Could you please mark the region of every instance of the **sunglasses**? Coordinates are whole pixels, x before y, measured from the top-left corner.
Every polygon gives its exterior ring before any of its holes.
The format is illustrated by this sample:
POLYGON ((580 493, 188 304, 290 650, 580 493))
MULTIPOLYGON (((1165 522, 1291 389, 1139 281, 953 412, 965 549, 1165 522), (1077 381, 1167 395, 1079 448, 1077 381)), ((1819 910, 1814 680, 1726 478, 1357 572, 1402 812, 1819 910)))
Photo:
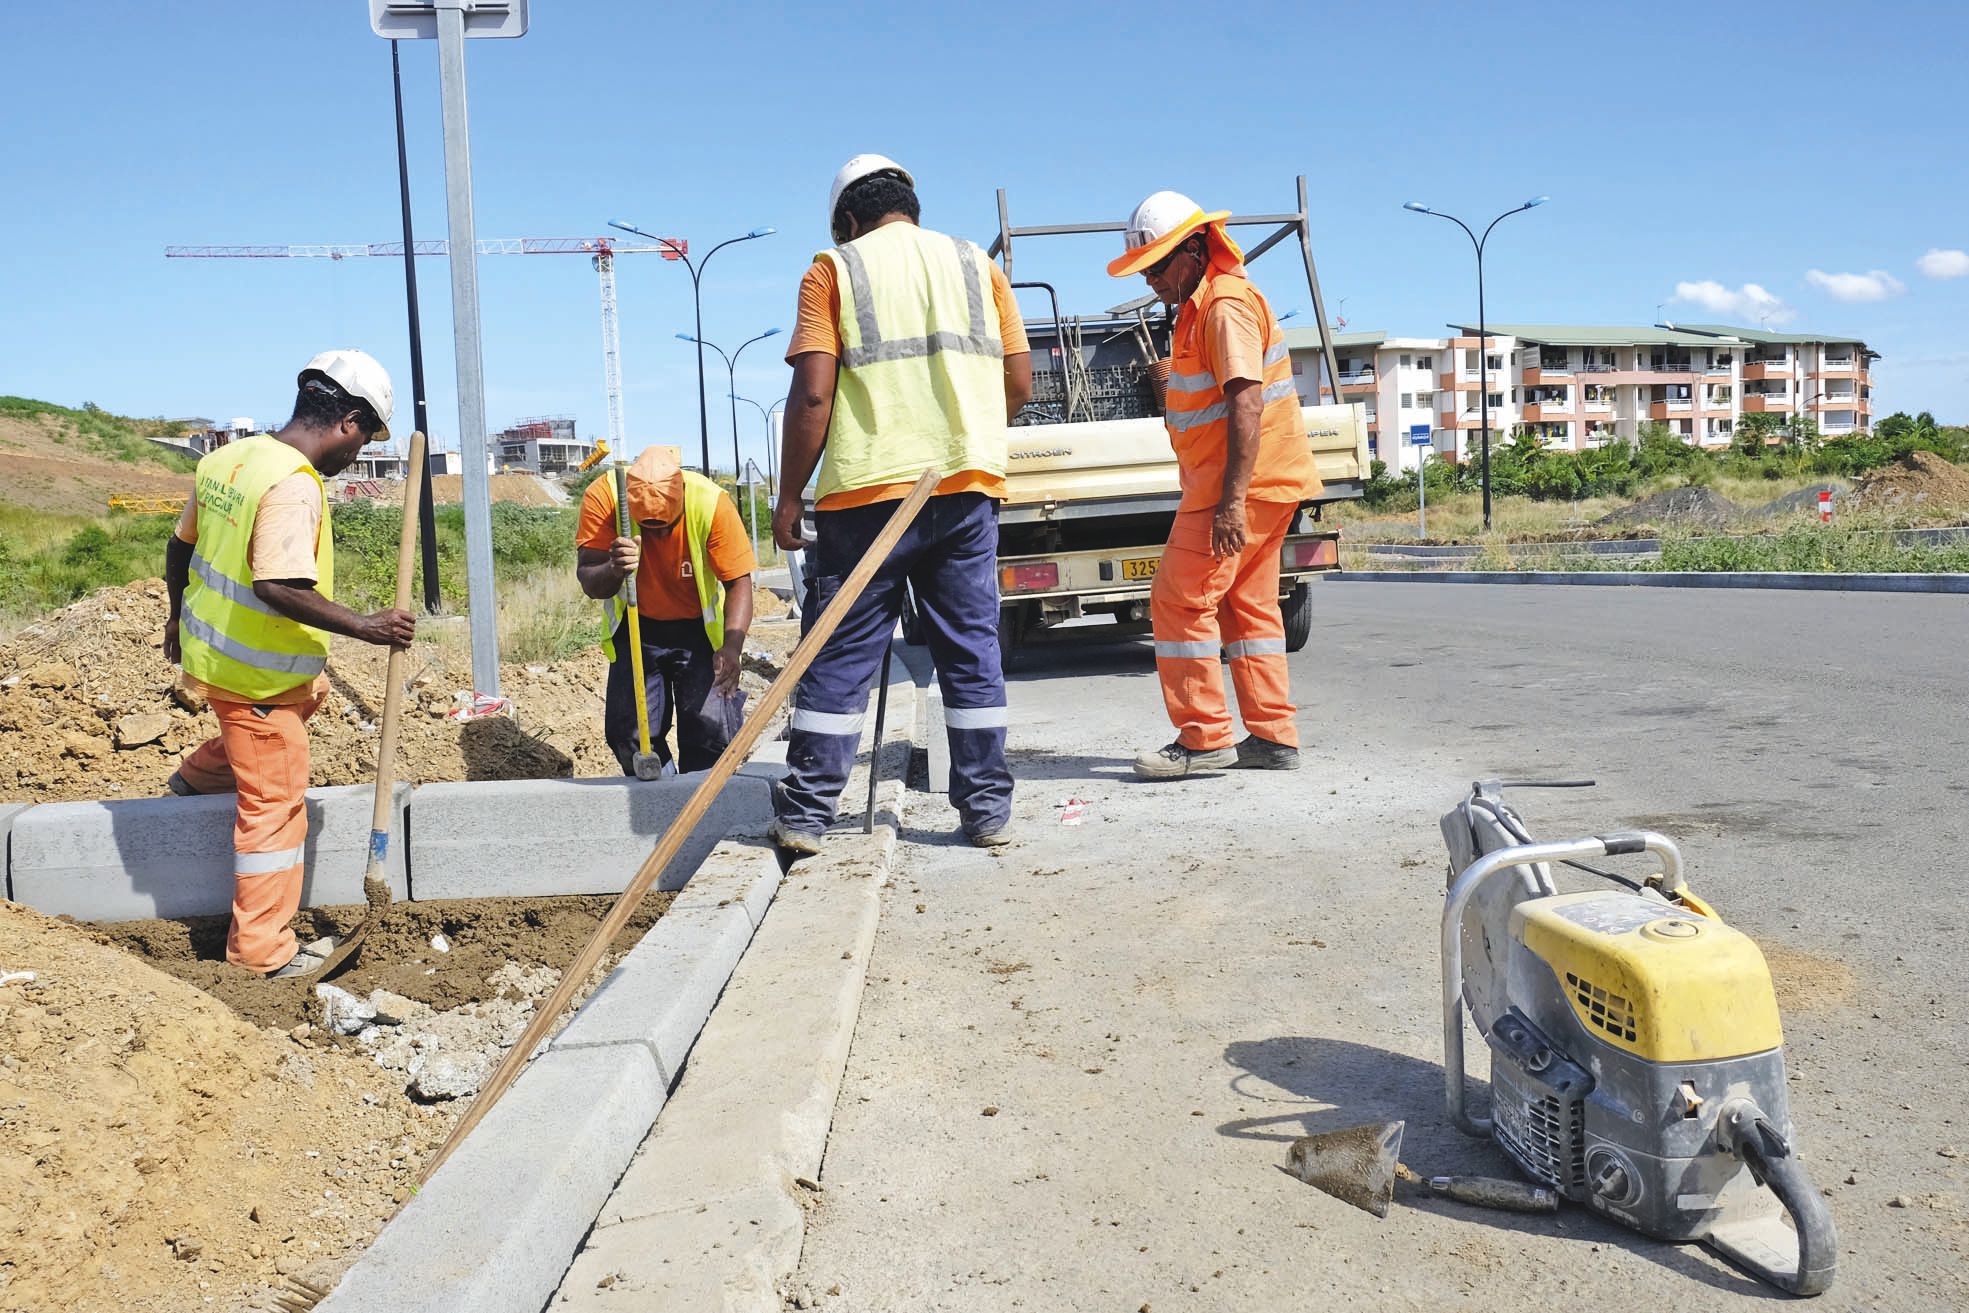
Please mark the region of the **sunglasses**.
POLYGON ((1188 249, 1187 243, 1183 243, 1155 263, 1147 267, 1145 273, 1149 276, 1158 278, 1164 275, 1176 259, 1188 249))

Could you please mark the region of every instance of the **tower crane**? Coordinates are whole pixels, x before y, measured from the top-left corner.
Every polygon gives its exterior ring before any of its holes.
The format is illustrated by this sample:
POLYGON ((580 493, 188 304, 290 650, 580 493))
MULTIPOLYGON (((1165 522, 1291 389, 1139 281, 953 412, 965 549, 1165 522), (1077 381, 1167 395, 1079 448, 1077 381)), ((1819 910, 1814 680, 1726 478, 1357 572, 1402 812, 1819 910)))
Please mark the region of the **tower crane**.
MULTIPOLYGON (((614 261, 616 255, 654 253, 671 262, 686 257, 689 244, 683 239, 661 238, 654 244, 625 243, 604 237, 586 238, 480 238, 474 243, 478 255, 588 254, 598 275, 608 431, 604 450, 625 452, 614 261)), ((166 259, 274 259, 403 257, 403 242, 356 244, 222 245, 181 245, 165 247, 166 259)), ((449 251, 446 239, 415 241, 411 252, 416 256, 447 256, 449 251)))

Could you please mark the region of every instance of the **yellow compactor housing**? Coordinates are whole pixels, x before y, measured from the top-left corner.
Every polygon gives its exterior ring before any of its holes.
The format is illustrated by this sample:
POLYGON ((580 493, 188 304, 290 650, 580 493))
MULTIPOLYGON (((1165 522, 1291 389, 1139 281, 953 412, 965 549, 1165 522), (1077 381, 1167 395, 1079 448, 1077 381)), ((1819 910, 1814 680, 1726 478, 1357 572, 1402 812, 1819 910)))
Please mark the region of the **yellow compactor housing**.
POLYGON ((1565 998, 1588 1033, 1604 1043, 1653 1063, 1691 1063, 1762 1053, 1782 1045, 1781 1022, 1768 968, 1756 942, 1728 925, 1642 897, 1599 891, 1531 899, 1512 909, 1512 939, 1550 968, 1565 998))

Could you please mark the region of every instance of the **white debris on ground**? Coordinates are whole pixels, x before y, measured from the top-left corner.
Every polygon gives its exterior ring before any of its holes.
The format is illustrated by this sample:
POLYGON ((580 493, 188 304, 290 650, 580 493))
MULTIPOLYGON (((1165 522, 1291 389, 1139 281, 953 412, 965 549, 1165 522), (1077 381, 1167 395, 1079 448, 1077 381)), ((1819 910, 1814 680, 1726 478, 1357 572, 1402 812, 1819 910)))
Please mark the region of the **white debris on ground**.
POLYGON ((317 984, 315 991, 322 1004, 324 1028, 355 1040, 381 1068, 404 1074, 408 1095, 424 1103, 471 1097, 490 1074, 504 1052, 519 1039, 537 1006, 559 984, 560 972, 547 966, 523 967, 509 961, 486 980, 494 996, 440 1013, 427 1005, 380 988, 363 998, 332 984, 317 984))

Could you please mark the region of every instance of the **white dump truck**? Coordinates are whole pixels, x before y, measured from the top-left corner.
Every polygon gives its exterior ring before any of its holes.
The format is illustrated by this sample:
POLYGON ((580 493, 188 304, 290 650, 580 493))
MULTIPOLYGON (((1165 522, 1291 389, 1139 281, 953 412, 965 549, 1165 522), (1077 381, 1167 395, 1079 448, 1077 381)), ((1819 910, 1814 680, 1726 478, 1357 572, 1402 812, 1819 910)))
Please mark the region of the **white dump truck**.
MULTIPOLYGON (((1000 519, 1001 644, 1008 657, 1064 621, 1109 616, 1128 632, 1147 632, 1149 589, 1180 498, 1177 469, 1161 416, 1170 322, 1149 296, 1117 306, 1096 317, 1061 317, 1052 285, 1019 280, 1012 270, 1015 239, 1106 232, 1119 244, 1123 223, 1014 227, 1001 189, 998 194, 1000 231, 990 250, 1020 292, 1046 294, 1051 318, 1028 318, 1034 373, 1034 396, 1011 430, 1007 498, 1000 519)), ((1229 226, 1268 230, 1245 250, 1248 265, 1286 239, 1297 237, 1320 351, 1299 378, 1306 432, 1325 487, 1320 496, 1302 505, 1282 548, 1281 595, 1289 650, 1306 644, 1314 616, 1311 584, 1319 573, 1338 568, 1338 530, 1321 519, 1325 504, 1362 495, 1370 461, 1366 420, 1359 404, 1317 404, 1338 376, 1310 244, 1306 180, 1300 177, 1297 212, 1231 217, 1229 226)), ((1276 306, 1290 307, 1296 298, 1296 279, 1262 285, 1276 306)))

